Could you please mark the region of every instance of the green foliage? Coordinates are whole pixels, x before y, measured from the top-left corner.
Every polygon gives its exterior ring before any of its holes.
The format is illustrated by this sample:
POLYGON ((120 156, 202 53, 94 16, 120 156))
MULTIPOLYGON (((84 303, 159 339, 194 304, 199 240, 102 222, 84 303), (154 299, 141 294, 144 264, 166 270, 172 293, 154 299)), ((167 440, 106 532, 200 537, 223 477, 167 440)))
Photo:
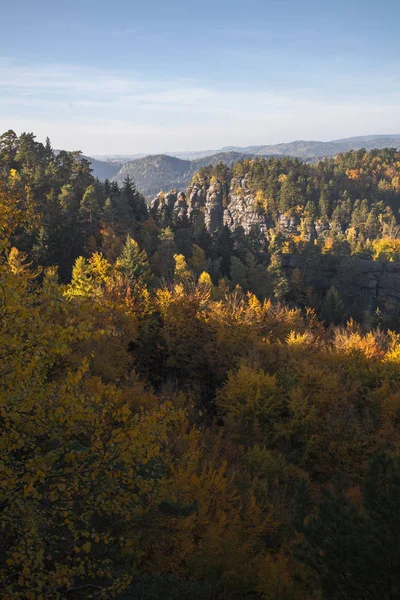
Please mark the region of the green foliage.
POLYGON ((282 300, 285 296, 289 290, 289 284, 285 273, 282 267, 282 256, 278 253, 273 253, 271 257, 269 266, 268 267, 268 273, 271 279, 274 292, 274 297, 278 300, 282 300))
POLYGON ((324 597, 337 599, 341 598, 368 599, 374 600, 398 598, 400 586, 400 459, 380 452, 371 459, 361 487, 360 497, 353 491, 353 499, 349 491, 345 493, 340 483, 331 491, 326 491, 324 499, 318 505, 315 513, 307 517, 306 497, 303 489, 297 500, 299 530, 305 538, 299 549, 300 557, 319 575, 324 597))
POLYGON ((247 276, 246 278, 247 273, 246 268, 239 258, 233 256, 230 271, 230 278, 234 286, 240 286, 243 290, 247 290, 248 286, 247 281, 247 276))
POLYGON ((336 288, 332 286, 329 289, 323 302, 322 307, 321 313, 324 319, 329 323, 333 323, 337 325, 343 322, 345 315, 344 306, 339 294, 336 288))
POLYGON ((158 197, 150 218, 134 183, 127 177, 122 190, 114 183, 96 181, 81 153, 53 152, 49 141, 40 145, 31 134, 16 135, 9 130, 0 139, 0 595, 8 600, 119 598, 226 600, 319 600, 323 598, 397 598, 399 594, 400 430, 400 334, 385 329, 385 311, 376 310, 367 330, 349 317, 362 317, 360 288, 367 264, 352 256, 373 255, 385 276, 397 270, 397 216, 399 155, 395 150, 349 153, 312 166, 292 159, 247 159, 230 169, 218 162, 200 169, 190 200, 174 192, 158 197), (209 184, 215 187, 215 202, 225 202, 240 178, 240 202, 254 202, 249 184, 257 191, 257 218, 265 219, 265 228, 222 227, 211 235, 205 228, 205 201, 209 184))
POLYGON ((120 257, 116 260, 116 267, 121 273, 127 283, 140 287, 144 287, 150 283, 152 276, 150 266, 145 252, 140 250, 138 243, 128 235, 120 257))

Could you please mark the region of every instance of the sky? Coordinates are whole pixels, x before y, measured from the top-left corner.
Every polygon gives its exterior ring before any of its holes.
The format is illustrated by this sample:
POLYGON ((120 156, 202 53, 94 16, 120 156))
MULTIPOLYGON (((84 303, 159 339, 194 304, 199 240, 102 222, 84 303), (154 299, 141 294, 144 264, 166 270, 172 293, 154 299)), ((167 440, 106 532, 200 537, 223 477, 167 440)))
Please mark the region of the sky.
POLYGON ((162 1, 158 0, 67 0, 63 2, 44 0, 0 0, 2 31, 0 38, 0 130, 33 131, 40 142, 49 136, 54 147, 69 150, 78 149, 89 155, 152 153, 215 149, 231 145, 241 146, 287 142, 299 139, 327 140, 359 135, 400 133, 400 2, 396 0, 334 0, 211 0, 162 1))

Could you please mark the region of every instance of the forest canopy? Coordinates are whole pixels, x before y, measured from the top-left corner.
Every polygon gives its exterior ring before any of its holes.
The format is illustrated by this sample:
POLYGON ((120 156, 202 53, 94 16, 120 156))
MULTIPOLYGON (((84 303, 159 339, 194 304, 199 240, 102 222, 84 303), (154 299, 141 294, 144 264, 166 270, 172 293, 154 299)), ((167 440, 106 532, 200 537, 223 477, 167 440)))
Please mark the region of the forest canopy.
POLYGON ((271 216, 269 235, 222 228, 211 234, 198 211, 194 219, 169 211, 167 195, 161 210, 151 210, 129 177, 121 186, 93 178, 89 163, 78 153, 54 152, 48 139, 44 146, 31 134, 7 132, 0 139, 0 590, 4 600, 114 598, 121 600, 244 600, 396 599, 400 593, 400 464, 399 460, 400 386, 400 337, 395 314, 360 311, 358 259, 395 264, 398 260, 398 217, 400 186, 400 155, 392 150, 351 152, 311 166, 292 159, 253 160, 201 169, 192 185, 211 184, 222 191, 236 178, 246 178, 260 209, 271 216), (330 223, 326 234, 286 235, 278 228, 281 215, 330 223), (287 269, 287 256, 307 259, 307 268, 287 269), (333 277, 322 270, 328 259, 333 277))

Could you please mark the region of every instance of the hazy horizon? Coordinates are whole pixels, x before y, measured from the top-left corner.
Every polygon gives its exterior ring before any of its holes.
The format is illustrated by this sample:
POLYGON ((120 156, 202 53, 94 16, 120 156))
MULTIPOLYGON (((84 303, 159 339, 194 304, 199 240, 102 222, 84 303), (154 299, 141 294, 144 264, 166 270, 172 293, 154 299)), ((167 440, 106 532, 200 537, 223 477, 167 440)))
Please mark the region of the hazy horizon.
MULTIPOLYGON (((279 141, 271 143, 251 144, 244 146, 237 144, 225 144, 217 148, 197 148, 189 150, 185 149, 184 150, 180 149, 176 150, 172 149, 163 150, 150 153, 148 155, 170 155, 172 156, 181 154, 202 153, 210 153, 215 152, 217 153, 224 149, 233 147, 241 148, 245 148, 253 146, 264 146, 295 143, 298 142, 312 143, 325 142, 336 142, 347 139, 366 138, 385 137, 400 136, 400 134, 396 132, 390 133, 366 133, 365 135, 353 136, 351 135, 344 138, 326 139, 325 140, 319 139, 295 139, 283 141, 279 141)), ((118 156, 122 157, 139 156, 145 154, 140 152, 133 152, 131 153, 116 153, 92 154, 93 158, 111 157, 118 156)))

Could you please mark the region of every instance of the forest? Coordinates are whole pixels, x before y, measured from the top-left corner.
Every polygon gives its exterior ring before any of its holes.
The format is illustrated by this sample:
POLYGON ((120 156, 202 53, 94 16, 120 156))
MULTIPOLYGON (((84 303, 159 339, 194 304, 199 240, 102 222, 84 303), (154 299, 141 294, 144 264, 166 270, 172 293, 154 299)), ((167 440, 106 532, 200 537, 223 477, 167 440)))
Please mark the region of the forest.
POLYGON ((310 165, 293 158, 246 159, 229 168, 223 164, 201 168, 191 186, 214 186, 223 202, 233 181, 245 179, 254 196, 255 209, 270 225, 266 236, 256 229, 207 228, 203 210, 179 214, 161 202, 161 210, 149 207, 128 176, 121 185, 93 178, 89 162, 78 152, 54 152, 49 139, 42 145, 31 132, 18 136, 11 130, 0 136, 0 596, 5 600, 115 599, 120 600, 393 600, 400 597, 400 324, 394 309, 387 317, 384 305, 361 310, 359 261, 395 266, 400 259, 400 153, 393 149, 351 151, 310 165), (307 259, 307 271, 285 268, 287 256, 307 259), (333 279, 326 278, 322 266, 327 259, 334 267, 333 279), (298 224, 295 232, 281 227, 282 217, 298 224))

